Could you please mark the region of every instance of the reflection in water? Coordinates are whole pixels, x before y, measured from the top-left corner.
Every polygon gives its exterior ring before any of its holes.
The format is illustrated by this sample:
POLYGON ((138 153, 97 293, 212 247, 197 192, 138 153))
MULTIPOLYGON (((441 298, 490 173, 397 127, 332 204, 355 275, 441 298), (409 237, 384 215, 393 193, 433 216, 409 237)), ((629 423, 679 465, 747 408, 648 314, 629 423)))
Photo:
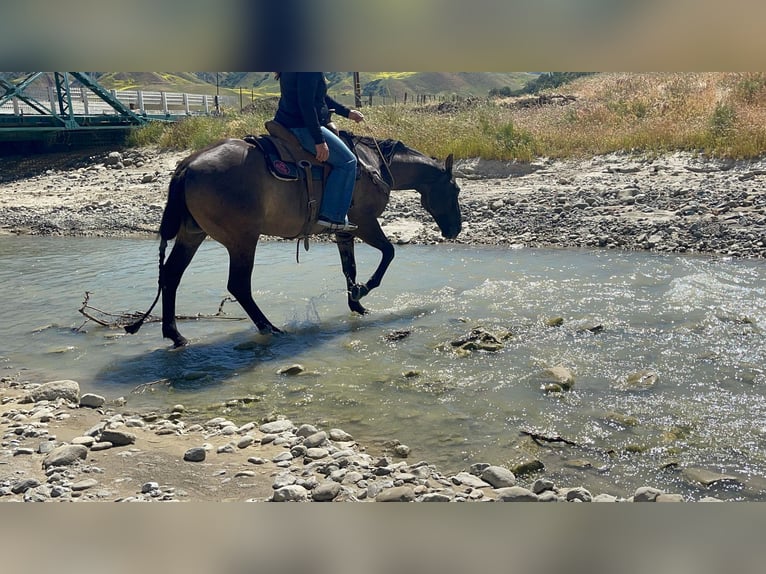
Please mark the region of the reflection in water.
MULTIPOLYGON (((747 486, 724 496, 759 499, 766 462, 762 446, 766 435, 765 383, 766 267, 760 262, 649 255, 641 253, 492 249, 455 246, 401 247, 381 287, 365 300, 372 314, 360 318, 349 313, 335 246, 317 245, 296 264, 292 244, 266 243, 259 247, 253 279, 255 300, 285 335, 260 336, 249 321, 185 321, 180 327, 192 346, 174 351, 161 337, 159 324, 148 324, 133 337, 91 325, 84 334, 71 331, 83 322, 77 310, 86 289, 93 305, 112 312, 144 310, 154 294, 156 242, 133 240, 45 239, 0 237, 0 306, 4 319, 0 367, 29 379, 71 378, 109 398, 127 396, 132 407, 162 409, 181 402, 206 417, 220 413, 222 402, 234 399, 226 415, 244 422, 279 412, 299 421, 344 428, 365 444, 379 445, 395 439, 410 445, 415 456, 455 471, 477 461, 511 465, 536 459, 545 463, 547 475, 563 483, 591 485, 596 491, 623 494, 648 483, 675 492, 697 491, 683 481, 681 468, 694 467, 737 475, 747 486), (457 352, 451 343, 480 328, 503 337, 501 350, 457 352), (544 393, 546 368, 562 366, 575 375, 571 392, 544 393), (520 431, 572 440, 578 447, 532 440, 520 431), (278 375, 279 368, 299 362, 306 370, 299 376, 278 375), (166 380, 144 394, 130 394, 137 385, 166 380)), ((206 242, 185 276, 179 292, 178 314, 214 313, 225 294, 226 253, 217 244, 206 242)), ((377 261, 375 251, 359 247, 360 277, 369 274, 377 261)), ((237 304, 226 304, 229 315, 245 316, 237 304)))

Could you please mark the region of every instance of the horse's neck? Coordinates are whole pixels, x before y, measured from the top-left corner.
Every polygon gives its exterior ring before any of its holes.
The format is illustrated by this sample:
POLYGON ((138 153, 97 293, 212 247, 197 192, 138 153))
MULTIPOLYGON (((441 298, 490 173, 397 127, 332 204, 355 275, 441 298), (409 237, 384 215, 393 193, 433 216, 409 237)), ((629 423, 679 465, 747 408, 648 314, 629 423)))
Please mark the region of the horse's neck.
POLYGON ((432 159, 424 155, 407 153, 408 154, 396 154, 392 159, 390 167, 394 182, 392 189, 397 190, 406 190, 417 189, 421 184, 430 182, 437 179, 443 169, 432 159))

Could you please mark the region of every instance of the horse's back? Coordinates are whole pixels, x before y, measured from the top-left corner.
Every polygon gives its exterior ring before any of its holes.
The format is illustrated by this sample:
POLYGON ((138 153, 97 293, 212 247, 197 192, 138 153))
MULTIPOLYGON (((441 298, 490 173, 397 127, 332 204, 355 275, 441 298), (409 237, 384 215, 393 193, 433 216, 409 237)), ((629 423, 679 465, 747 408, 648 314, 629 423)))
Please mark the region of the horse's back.
POLYGON ((233 241, 245 238, 249 241, 261 234, 287 237, 299 233, 306 214, 301 183, 282 182, 270 175, 262 154, 256 147, 240 139, 229 138, 216 143, 190 156, 185 169, 185 192, 187 207, 198 225, 213 238, 227 245, 233 241))

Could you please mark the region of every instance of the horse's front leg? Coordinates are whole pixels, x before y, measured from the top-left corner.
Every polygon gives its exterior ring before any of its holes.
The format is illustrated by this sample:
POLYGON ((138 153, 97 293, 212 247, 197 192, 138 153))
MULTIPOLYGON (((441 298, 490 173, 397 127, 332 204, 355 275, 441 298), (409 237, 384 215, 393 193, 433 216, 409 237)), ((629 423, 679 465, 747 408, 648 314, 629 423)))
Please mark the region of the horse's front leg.
POLYGON ((367 311, 359 302, 361 285, 356 284, 356 277, 357 273, 354 249, 354 236, 347 233, 336 233, 336 240, 339 252, 344 276, 346 280, 347 289, 348 305, 351 311, 364 315, 367 311))
POLYGON ((373 289, 379 286, 386 271, 394 257, 394 247, 386 237, 376 220, 372 220, 368 225, 360 223, 356 235, 363 241, 381 252, 381 261, 373 274, 365 284, 356 284, 356 264, 354 254, 353 236, 345 233, 336 234, 344 274, 346 278, 349 308, 353 311, 362 314, 366 313, 366 309, 358 302, 373 289))

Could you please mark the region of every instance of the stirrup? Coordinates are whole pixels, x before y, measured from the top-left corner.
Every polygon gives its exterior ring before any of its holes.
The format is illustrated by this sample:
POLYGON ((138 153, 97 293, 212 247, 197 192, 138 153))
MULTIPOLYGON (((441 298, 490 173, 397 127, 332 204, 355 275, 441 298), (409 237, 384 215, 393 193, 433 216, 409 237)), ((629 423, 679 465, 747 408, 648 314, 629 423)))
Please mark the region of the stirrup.
POLYGON ((327 229, 331 231, 352 231, 357 229, 357 225, 349 222, 347 220, 342 223, 337 223, 321 218, 316 221, 318 225, 327 229))

